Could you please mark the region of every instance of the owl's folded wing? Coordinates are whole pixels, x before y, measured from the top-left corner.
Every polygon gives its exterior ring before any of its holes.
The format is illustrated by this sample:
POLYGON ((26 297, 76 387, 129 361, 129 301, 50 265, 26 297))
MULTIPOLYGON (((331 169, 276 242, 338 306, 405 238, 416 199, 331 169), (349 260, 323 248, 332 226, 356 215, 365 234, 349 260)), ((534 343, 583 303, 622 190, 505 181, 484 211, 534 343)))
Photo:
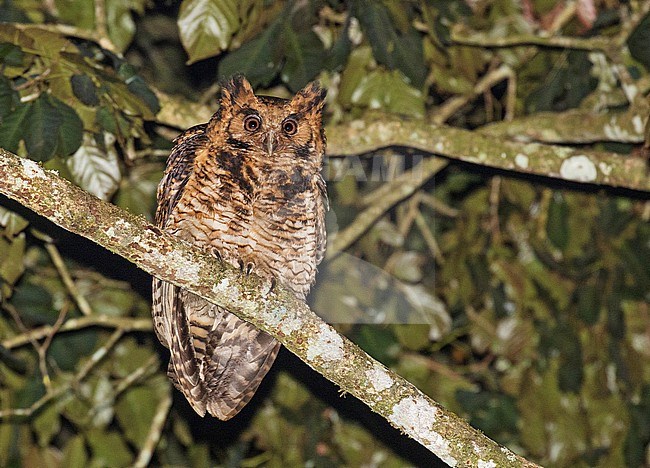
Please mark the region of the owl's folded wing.
POLYGON ((194 161, 198 149, 204 146, 208 141, 205 131, 207 124, 203 124, 192 127, 181 134, 174 141, 175 145, 171 152, 167 162, 167 167, 158 188, 157 198, 158 206, 156 213, 156 223, 159 227, 164 228, 173 210, 181 196, 184 188, 193 171, 194 161))

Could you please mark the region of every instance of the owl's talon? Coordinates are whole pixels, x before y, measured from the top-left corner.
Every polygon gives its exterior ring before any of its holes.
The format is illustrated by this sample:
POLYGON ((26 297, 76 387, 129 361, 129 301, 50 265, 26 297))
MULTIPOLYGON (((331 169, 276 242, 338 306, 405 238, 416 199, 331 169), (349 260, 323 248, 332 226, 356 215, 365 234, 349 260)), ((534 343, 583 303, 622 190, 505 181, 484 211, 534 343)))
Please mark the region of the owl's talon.
POLYGON ((210 252, 211 252, 212 256, 213 256, 219 260, 219 261, 223 261, 223 258, 219 250, 215 248, 212 248, 210 252))
POLYGON ((265 278, 263 282, 260 291, 262 295, 262 297, 265 297, 272 293, 277 283, 276 279, 273 277, 269 278, 265 278))
POLYGON ((246 264, 243 260, 239 259, 238 262, 239 268, 242 273, 246 275, 250 275, 254 269, 254 265, 255 266, 253 262, 246 262, 246 264))

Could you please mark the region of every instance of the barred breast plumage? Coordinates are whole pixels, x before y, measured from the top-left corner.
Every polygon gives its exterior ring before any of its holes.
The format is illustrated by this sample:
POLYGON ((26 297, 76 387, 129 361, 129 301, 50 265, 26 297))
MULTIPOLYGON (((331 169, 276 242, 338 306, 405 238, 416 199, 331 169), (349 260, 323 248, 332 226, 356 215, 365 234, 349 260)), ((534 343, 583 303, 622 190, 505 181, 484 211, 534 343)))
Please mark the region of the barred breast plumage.
MULTIPOLYGON (((218 111, 208 123, 191 128, 177 138, 158 191, 157 224, 167 231, 206 250, 245 272, 276 280, 304 300, 314 280, 317 266, 323 257, 325 246, 324 216, 327 202, 324 182, 320 174, 325 148, 322 115, 325 92, 315 84, 310 84, 289 100, 254 95, 249 82, 237 76, 224 85, 218 111)), ((225 421, 238 413, 254 394, 276 357, 280 344, 269 335, 220 307, 164 281, 153 279, 153 318, 157 337, 171 352, 168 374, 199 415, 207 412, 225 421)))

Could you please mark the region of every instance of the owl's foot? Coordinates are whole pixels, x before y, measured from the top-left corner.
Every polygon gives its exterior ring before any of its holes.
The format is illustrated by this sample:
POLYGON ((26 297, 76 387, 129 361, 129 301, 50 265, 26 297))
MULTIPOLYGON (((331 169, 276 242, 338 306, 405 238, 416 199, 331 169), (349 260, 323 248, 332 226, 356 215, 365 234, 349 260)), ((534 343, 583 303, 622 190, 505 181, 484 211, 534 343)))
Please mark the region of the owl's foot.
POLYGON ((246 262, 246 264, 243 260, 239 260, 239 265, 241 272, 248 276, 249 275, 253 272, 255 266, 253 262, 246 262))
POLYGON ((219 250, 215 248, 211 248, 210 251, 211 255, 218 259, 219 261, 223 261, 223 258, 219 250))
POLYGON ((265 297, 274 291, 275 288, 277 283, 276 278, 272 277, 273 278, 265 278, 261 287, 260 290, 262 297, 265 297))

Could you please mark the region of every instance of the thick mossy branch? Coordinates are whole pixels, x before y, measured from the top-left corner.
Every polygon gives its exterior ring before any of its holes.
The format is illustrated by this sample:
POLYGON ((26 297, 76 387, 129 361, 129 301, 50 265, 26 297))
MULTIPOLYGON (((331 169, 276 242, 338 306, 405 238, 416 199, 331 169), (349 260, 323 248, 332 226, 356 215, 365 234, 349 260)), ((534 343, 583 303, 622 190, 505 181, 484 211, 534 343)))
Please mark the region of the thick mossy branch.
POLYGON ((647 117, 633 110, 622 112, 611 112, 599 113, 586 109, 573 109, 563 112, 540 112, 508 122, 498 122, 481 127, 480 132, 491 137, 512 139, 518 141, 534 141, 558 144, 581 144, 605 141, 640 144, 644 141, 644 125, 647 117))
MULTIPOLYGON (((350 155, 371 152, 390 146, 403 146, 443 156, 449 158, 496 168, 579 182, 614 186, 650 192, 650 178, 644 159, 620 155, 615 153, 535 143, 521 143, 505 140, 501 137, 493 137, 478 132, 408 120, 394 116, 380 115, 373 119, 358 120, 344 125, 328 127, 328 152, 332 155, 350 155)), ((642 129, 646 117, 639 121, 642 129)))
POLYGON ((411 384, 376 361, 318 317, 305 304, 279 285, 273 285, 253 275, 247 276, 167 234, 138 217, 100 200, 30 160, 20 158, 4 150, 0 150, 0 192, 67 230, 89 239, 132 262, 149 273, 185 288, 212 302, 217 303, 276 337, 291 351, 315 370, 361 400, 396 427, 416 440, 451 466, 536 466, 495 443, 454 414, 446 410, 411 384))

